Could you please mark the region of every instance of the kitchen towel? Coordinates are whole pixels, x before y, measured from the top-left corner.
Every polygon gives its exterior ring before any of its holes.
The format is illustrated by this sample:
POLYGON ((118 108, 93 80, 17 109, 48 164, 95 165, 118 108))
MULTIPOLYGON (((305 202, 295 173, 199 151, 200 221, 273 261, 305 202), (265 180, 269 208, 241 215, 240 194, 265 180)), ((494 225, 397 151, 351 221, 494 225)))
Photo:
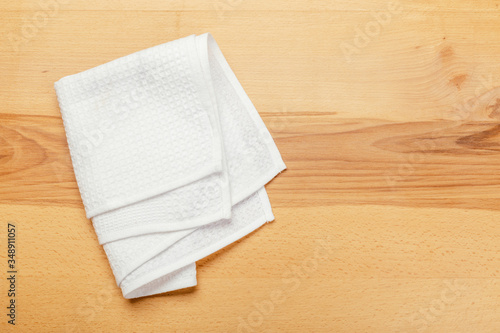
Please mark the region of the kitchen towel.
POLYGON ((88 217, 92 219, 100 243, 104 246, 117 281, 127 299, 196 285, 195 261, 242 237, 273 218, 264 185, 285 168, 284 164, 271 136, 210 34, 191 36, 132 54, 78 74, 65 77, 55 84, 77 181, 88 217))
POLYGON ((154 232, 194 227, 230 216, 229 186, 223 156, 219 122, 202 73, 194 36, 185 38, 141 51, 83 72, 63 78, 55 84, 76 177, 88 218, 92 218, 101 242, 122 238, 145 232, 154 232), (151 205, 136 205, 125 213, 137 219, 133 222, 117 214, 98 216, 154 196, 160 196, 162 207, 173 215, 170 219, 161 214, 150 220, 151 205), (175 218, 181 213, 167 208, 172 206, 198 213, 186 218, 175 218), (204 207, 195 207, 196 203, 201 201, 200 196, 210 202, 204 207), (188 185, 196 181, 201 181, 195 185, 188 185))

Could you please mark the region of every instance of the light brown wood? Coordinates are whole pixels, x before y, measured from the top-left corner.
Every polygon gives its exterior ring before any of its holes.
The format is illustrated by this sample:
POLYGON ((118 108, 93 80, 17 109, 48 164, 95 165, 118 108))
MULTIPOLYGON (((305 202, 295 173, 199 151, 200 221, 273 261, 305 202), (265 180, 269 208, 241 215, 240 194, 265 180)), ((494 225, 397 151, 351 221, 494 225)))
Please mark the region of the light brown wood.
MULTIPOLYGON (((6 323, 7 283, 2 277, 0 304, 3 310, 0 331, 41 332, 238 332, 500 332, 500 226, 500 27, 497 1, 429 0, 391 2, 383 1, 214 0, 206 1, 61 0, 5 1, 0 2, 0 243, 5 244, 8 221, 16 224, 18 248, 17 315, 15 329, 6 323), (131 301, 123 299, 90 222, 86 220, 74 176, 53 85, 56 80, 139 50, 188 35, 211 31, 274 137, 289 169, 267 186, 276 219, 240 241, 198 263, 198 286, 187 290, 131 301)), ((2 244, 0 268, 7 272, 6 247, 2 244)))

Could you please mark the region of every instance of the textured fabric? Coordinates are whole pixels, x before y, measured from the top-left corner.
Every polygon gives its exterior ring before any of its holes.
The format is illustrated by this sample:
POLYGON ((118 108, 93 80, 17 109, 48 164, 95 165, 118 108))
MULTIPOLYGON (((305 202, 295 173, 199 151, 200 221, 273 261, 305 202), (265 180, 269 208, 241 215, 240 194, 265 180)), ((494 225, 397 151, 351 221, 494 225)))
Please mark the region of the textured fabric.
POLYGON ((56 88, 78 183, 87 213, 91 217, 100 242, 104 247, 117 282, 126 298, 134 298, 196 285, 195 262, 244 236, 273 218, 270 203, 263 186, 285 168, 279 152, 263 122, 210 34, 196 37, 192 36, 135 53, 82 73, 65 78, 56 83, 56 88), (114 120, 115 108, 124 96, 135 96, 124 121, 114 124, 113 131, 106 131, 100 144, 89 147, 87 131, 104 121, 114 120), (128 166, 117 165, 128 161, 128 166), (130 179, 135 172, 137 179, 130 179))
POLYGON ((199 70, 199 61, 196 57, 195 37, 191 36, 135 53, 81 73, 63 78, 55 84, 77 181, 87 214, 89 218, 101 213, 160 194, 222 170, 221 145, 214 118, 212 105, 203 88, 204 82, 199 70))
POLYGON ((226 173, 216 173, 187 185, 151 198, 95 216, 92 221, 100 242, 102 244, 129 237, 159 232, 189 229, 225 218, 230 218, 230 197, 226 173))
POLYGON ((222 145, 218 116, 208 93, 197 55, 195 37, 191 36, 127 56, 78 74, 63 78, 55 84, 68 140, 76 177, 88 217, 93 217, 93 223, 101 244, 126 237, 148 233, 192 228, 230 217, 231 204, 227 171, 222 145))

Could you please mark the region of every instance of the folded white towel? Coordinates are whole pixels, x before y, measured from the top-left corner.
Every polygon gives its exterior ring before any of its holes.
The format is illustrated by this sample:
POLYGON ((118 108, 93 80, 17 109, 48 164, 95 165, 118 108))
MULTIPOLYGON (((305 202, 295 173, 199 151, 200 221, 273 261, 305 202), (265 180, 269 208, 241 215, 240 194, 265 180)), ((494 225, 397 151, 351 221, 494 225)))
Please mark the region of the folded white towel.
POLYGON ((88 217, 94 217, 93 221, 100 243, 144 233, 190 228, 230 217, 230 196, 217 115, 205 85, 205 79, 201 72, 194 35, 135 53, 81 73, 63 78, 55 84, 63 118, 76 177, 88 217), (153 201, 137 203, 156 195, 153 201))
POLYGON ((260 117, 231 70, 211 35, 205 34, 197 37, 191 36, 138 52, 84 72, 61 79, 55 85, 62 113, 75 172, 87 215, 92 220, 100 242, 104 246, 117 281, 127 298, 141 296, 196 285, 194 262, 245 235, 272 218, 271 208, 263 186, 285 167, 277 148, 260 117))

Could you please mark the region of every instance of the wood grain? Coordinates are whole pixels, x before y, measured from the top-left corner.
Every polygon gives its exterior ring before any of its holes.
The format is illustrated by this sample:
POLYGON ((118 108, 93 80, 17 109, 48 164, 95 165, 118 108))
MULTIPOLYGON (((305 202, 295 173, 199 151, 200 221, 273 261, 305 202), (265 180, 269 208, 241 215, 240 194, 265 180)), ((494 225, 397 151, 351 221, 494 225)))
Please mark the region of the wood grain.
MULTIPOLYGON (((1 1, 0 7, 0 198, 1 244, 5 244, 7 222, 14 222, 18 229, 18 255, 19 265, 17 325, 14 329, 2 318, 0 331, 45 332, 164 332, 169 331, 192 332, 500 332, 499 238, 500 198, 500 33, 497 1, 440 0, 400 1, 393 12, 388 1, 209 0, 205 1, 109 0, 34 1, 1 1), (277 220, 198 263, 198 286, 187 290, 130 301, 122 298, 104 253, 83 210, 70 159, 53 85, 56 80, 139 50, 171 40, 209 31, 213 34, 276 141, 289 168, 267 186, 277 220), (34 17, 42 20, 33 28, 34 17)), ((6 279, 2 278, 0 306, 6 306, 6 279)), ((5 245, 0 253, 3 270, 7 271, 5 245)))

